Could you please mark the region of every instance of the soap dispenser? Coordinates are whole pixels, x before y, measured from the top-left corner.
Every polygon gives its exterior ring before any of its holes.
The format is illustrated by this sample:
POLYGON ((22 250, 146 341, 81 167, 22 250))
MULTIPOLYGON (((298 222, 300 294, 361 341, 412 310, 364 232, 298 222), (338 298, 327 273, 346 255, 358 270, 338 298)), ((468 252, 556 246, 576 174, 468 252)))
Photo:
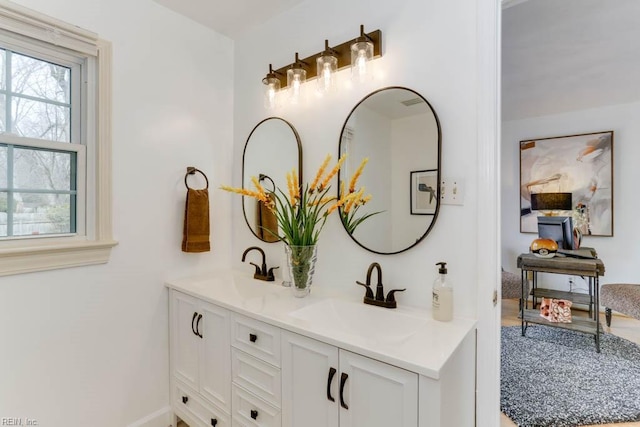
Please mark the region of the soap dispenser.
POLYGON ((435 264, 439 266, 438 276, 434 282, 432 294, 432 311, 434 319, 440 321, 450 321, 453 317, 453 290, 452 285, 447 278, 447 270, 445 262, 440 262, 435 264))

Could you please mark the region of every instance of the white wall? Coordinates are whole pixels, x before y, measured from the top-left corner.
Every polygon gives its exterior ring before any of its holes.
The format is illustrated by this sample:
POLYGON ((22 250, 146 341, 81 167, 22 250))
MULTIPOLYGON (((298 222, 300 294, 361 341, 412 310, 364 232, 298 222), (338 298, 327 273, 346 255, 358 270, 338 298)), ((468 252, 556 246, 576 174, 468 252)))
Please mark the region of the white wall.
POLYGON ((0 278, 0 417, 27 417, 38 420, 40 426, 67 426, 124 427, 169 405, 167 292, 162 283, 169 276, 189 275, 225 265, 230 261, 230 200, 212 190, 212 252, 204 254, 183 254, 180 249, 185 191, 183 179, 187 166, 194 165, 208 174, 212 189, 231 180, 233 79, 231 41, 148 0, 21 0, 17 3, 96 32, 113 43, 113 169, 114 237, 120 242, 106 265, 0 278))
MULTIPOLYGON (((277 114, 288 120, 299 130, 303 145, 305 177, 310 180, 327 152, 337 154, 341 127, 353 106, 369 92, 385 86, 400 85, 416 90, 428 99, 440 118, 443 134, 443 175, 465 177, 470 184, 477 179, 477 75, 476 36, 477 26, 475 2, 456 0, 350 1, 328 0, 323 2, 308 1, 268 22, 235 43, 234 184, 240 184, 240 164, 244 140, 255 124, 269 114, 263 107, 261 81, 271 62, 277 68, 292 62, 296 50, 302 58, 321 50, 325 37, 332 43, 340 43, 356 36, 361 23, 369 30, 379 28, 383 31, 384 55, 377 64, 383 76, 379 80, 320 99, 313 98, 306 104, 296 108, 285 106, 277 114)), ((431 284, 437 272, 434 263, 448 260, 451 278, 456 286, 455 310, 459 314, 475 317, 477 288, 477 190, 469 184, 464 206, 443 206, 437 223, 428 237, 412 250, 398 255, 384 256, 373 254, 359 247, 344 231, 337 216, 331 217, 321 237, 314 286, 336 286, 360 298, 363 290, 353 282, 363 279, 370 262, 377 261, 381 263, 387 288, 407 286, 408 290, 398 296, 399 304, 427 307, 431 302, 431 284)), ((237 196, 227 195, 233 200, 234 232, 232 259, 234 266, 245 270, 250 268, 240 262, 241 253, 248 246, 258 244, 266 249, 270 265, 277 263, 283 250, 280 243, 268 244, 257 241, 247 228, 242 218, 241 203, 237 196)))
POLYGON ((516 272, 516 258, 521 252, 526 252, 536 234, 520 234, 519 226, 519 140, 575 134, 614 130, 613 158, 614 172, 614 237, 585 236, 582 244, 596 249, 606 268, 605 276, 601 279, 601 283, 625 282, 639 283, 636 267, 640 261, 640 229, 637 225, 640 202, 637 185, 640 180, 640 169, 637 164, 640 157, 640 123, 637 119, 640 115, 640 102, 579 111, 556 115, 504 122, 502 128, 502 262, 505 269, 516 272))

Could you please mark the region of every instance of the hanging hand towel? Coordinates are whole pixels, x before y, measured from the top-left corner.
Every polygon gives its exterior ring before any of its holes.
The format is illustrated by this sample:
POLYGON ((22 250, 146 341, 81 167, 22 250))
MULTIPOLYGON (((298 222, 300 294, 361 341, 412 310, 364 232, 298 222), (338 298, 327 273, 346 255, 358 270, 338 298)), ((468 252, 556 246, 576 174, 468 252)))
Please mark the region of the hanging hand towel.
MULTIPOLYGON (((274 242, 279 241, 278 234, 278 226, 275 212, 267 207, 262 201, 256 199, 256 233, 259 238, 266 242, 274 242)), ((275 194, 272 192, 268 192, 267 195, 272 206, 275 206, 275 194)))
MULTIPOLYGON (((203 252, 210 251, 210 243, 209 238, 210 234, 209 213, 209 201, 208 188, 198 190, 190 188, 187 186, 188 190, 186 200, 182 247, 182 251, 187 252, 203 252)), ((186 175, 185 177, 185 185, 186 183, 186 175)))

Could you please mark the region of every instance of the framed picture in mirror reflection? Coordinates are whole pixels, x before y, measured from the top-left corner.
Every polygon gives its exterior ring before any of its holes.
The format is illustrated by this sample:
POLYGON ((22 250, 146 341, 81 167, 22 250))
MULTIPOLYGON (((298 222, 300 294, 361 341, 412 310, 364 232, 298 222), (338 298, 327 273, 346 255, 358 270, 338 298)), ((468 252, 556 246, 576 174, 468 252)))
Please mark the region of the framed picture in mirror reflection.
POLYGON ((437 169, 429 169, 431 170, 410 171, 410 213, 413 215, 434 215, 436 211, 438 196, 437 169))

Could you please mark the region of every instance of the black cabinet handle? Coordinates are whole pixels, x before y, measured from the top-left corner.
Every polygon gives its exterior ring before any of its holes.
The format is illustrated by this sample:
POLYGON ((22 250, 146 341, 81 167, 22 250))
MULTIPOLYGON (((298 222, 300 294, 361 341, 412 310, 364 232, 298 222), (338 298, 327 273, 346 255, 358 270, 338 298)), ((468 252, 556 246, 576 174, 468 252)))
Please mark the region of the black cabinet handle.
POLYGON ((203 316, 201 315, 203 314, 199 314, 196 324, 196 335, 197 335, 201 338, 203 338, 203 335, 199 332, 199 328, 200 322, 203 316))
POLYGON ((335 368, 331 367, 329 371, 327 383, 327 399, 332 402, 335 402, 335 400, 331 395, 331 386, 333 379, 333 378, 336 373, 337 372, 335 368))
POLYGON ((217 420, 217 419, 212 418, 211 420, 211 424, 213 427, 217 426, 218 421, 217 420))
POLYGON ((251 410, 250 414, 252 419, 256 420, 258 416, 258 411, 256 410, 251 410))
POLYGON ((254 343, 256 342, 258 337, 257 336, 256 334, 250 333, 249 336, 250 342, 254 343))
POLYGON ((182 396, 182 403, 185 404, 188 402, 188 396, 182 396))
POLYGON ((349 408, 347 404, 345 403, 344 398, 344 389, 346 382, 348 378, 348 374, 347 374, 343 372, 341 375, 340 388, 340 403, 343 408, 348 410, 349 408))
POLYGON ((195 329, 194 324, 194 322, 199 313, 195 312, 194 313, 192 319, 192 325, 191 323, 192 329, 192 331, 195 335, 199 335, 198 334, 195 329))

